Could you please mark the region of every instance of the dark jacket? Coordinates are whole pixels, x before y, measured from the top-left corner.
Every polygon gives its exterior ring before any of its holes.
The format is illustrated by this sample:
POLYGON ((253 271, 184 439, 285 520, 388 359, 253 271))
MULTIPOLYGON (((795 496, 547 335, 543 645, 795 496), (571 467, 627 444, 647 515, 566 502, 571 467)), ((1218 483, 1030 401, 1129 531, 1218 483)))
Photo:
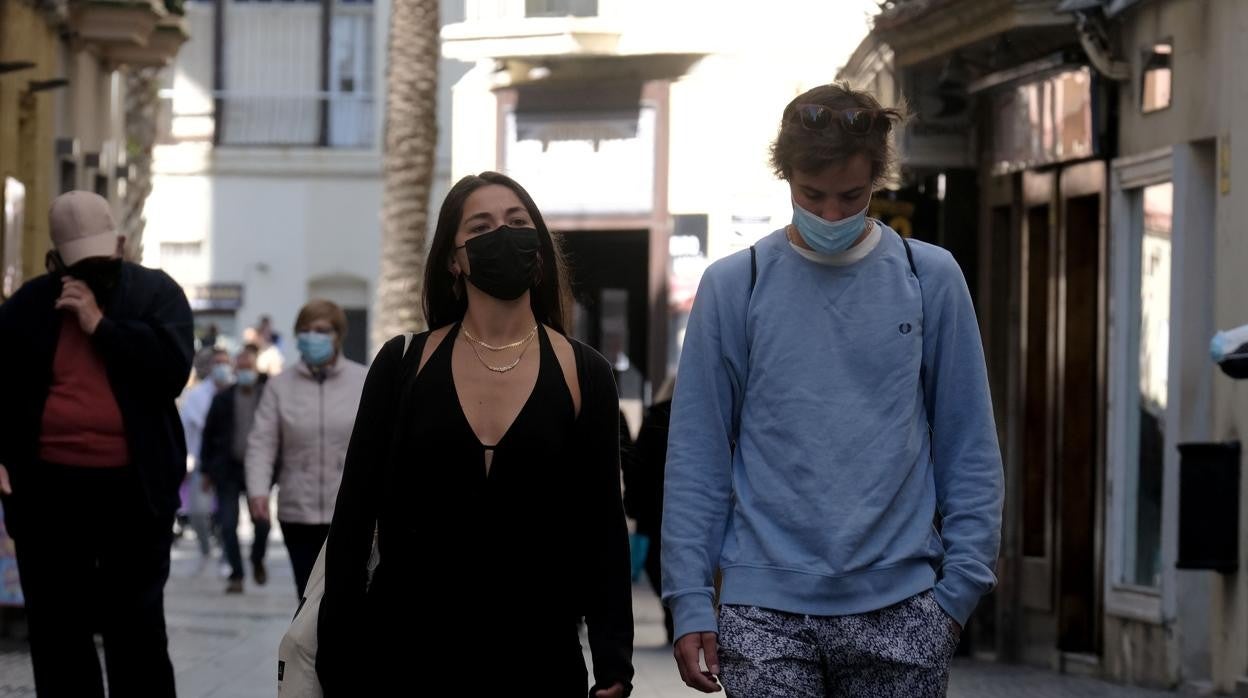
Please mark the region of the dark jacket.
POLYGON ((660 537, 662 516, 662 504, 669 425, 671 413, 671 400, 653 404, 648 410, 624 471, 624 502, 627 513, 637 522, 637 532, 651 537, 651 545, 655 545, 660 537))
MULTIPOLYGON (((236 396, 239 386, 233 385, 215 395, 205 421, 200 458, 201 470, 215 483, 230 481, 245 489, 246 478, 244 461, 235 458, 233 454, 235 432, 236 396)), ((255 387, 257 401, 262 396, 267 377, 263 373, 255 387)))
MULTIPOLYGON (((186 444, 175 402, 188 381, 193 353, 193 320, 188 301, 180 286, 164 272, 124 263, 116 286, 107 298, 98 299, 104 316, 90 340, 104 362, 111 387, 121 412, 132 461, 153 515, 170 519, 179 505, 178 489, 186 473, 186 444)), ((53 504, 23 500, 27 470, 36 465, 44 408, 51 387, 53 364, 64 314, 54 308, 62 287, 59 276, 47 275, 32 279, 0 307, 0 364, 7 372, 0 395, 0 463, 9 469, 14 495, 5 498, 6 517, 11 528, 20 520, 22 507, 53 504)))

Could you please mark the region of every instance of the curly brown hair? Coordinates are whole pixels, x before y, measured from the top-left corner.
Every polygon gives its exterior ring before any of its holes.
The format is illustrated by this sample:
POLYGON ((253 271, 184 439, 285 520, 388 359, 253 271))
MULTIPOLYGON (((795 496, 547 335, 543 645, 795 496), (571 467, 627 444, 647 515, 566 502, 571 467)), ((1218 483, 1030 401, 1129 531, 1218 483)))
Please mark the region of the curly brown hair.
POLYGON ((816 87, 796 97, 784 110, 778 134, 771 147, 770 162, 776 176, 789 181, 794 171, 813 173, 820 172, 830 165, 843 162, 854 155, 865 153, 871 160, 873 186, 878 187, 888 180, 896 166, 896 153, 891 140, 895 129, 909 117, 904 105, 886 109, 871 92, 853 89, 846 82, 816 87), (822 130, 811 130, 803 125, 798 114, 798 105, 822 105, 832 110, 865 109, 879 112, 869 132, 858 135, 849 132, 835 123, 822 130))

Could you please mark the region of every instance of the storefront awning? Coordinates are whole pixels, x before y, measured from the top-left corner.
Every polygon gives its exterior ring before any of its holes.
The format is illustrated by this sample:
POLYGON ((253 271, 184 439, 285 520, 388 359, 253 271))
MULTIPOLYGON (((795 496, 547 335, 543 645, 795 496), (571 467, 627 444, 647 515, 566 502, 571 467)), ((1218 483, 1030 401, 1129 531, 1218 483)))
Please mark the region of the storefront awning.
POLYGON ((1142 1, 1140 0, 1063 0, 1056 11, 1060 13, 1083 12, 1100 8, 1106 17, 1114 17, 1142 1))

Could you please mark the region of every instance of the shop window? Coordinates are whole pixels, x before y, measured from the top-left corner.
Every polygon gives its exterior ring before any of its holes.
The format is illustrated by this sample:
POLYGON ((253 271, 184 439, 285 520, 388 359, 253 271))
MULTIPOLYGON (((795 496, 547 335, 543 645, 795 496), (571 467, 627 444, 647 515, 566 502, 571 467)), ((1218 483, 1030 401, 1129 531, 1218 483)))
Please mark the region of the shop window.
POLYGON ((1141 109, 1144 114, 1170 108, 1172 99, 1172 65, 1173 45, 1167 41, 1154 45, 1150 52, 1146 52, 1144 60, 1141 89, 1142 100, 1141 109))
POLYGON ((1162 570, 1161 555, 1162 481, 1166 449, 1173 446, 1174 435, 1166 434, 1166 412, 1168 404, 1168 373, 1170 345, 1173 185, 1170 181, 1136 189, 1132 196, 1136 225, 1132 251, 1138 265, 1138 284, 1132 295, 1131 324, 1132 349, 1138 380, 1132 382, 1136 400, 1127 418, 1134 423, 1126 436, 1137 457, 1128 459, 1124 482, 1126 511, 1123 559, 1120 582, 1141 587, 1159 588, 1162 570))

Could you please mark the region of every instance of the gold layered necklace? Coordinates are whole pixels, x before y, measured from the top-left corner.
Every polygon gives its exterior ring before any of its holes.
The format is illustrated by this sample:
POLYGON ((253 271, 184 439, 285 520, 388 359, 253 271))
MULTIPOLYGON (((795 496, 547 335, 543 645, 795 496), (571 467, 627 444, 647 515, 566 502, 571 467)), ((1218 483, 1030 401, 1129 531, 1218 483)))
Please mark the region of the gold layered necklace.
POLYGON ((537 333, 537 325, 523 338, 515 342, 499 346, 490 345, 475 337, 471 333, 466 327, 462 327, 465 338, 469 341, 470 347, 478 360, 485 368, 496 373, 504 373, 509 372, 517 367, 527 353, 527 350, 537 333), (518 357, 511 363, 501 366, 492 365, 483 357, 478 346, 492 352, 498 352, 523 347, 518 357))
POLYGON ((487 350, 494 352, 499 352, 520 347, 530 341, 535 335, 537 331, 537 325, 535 324, 528 334, 523 338, 512 343, 499 346, 490 345, 477 338, 468 330, 466 326, 463 329, 464 335, 473 343, 487 350))

